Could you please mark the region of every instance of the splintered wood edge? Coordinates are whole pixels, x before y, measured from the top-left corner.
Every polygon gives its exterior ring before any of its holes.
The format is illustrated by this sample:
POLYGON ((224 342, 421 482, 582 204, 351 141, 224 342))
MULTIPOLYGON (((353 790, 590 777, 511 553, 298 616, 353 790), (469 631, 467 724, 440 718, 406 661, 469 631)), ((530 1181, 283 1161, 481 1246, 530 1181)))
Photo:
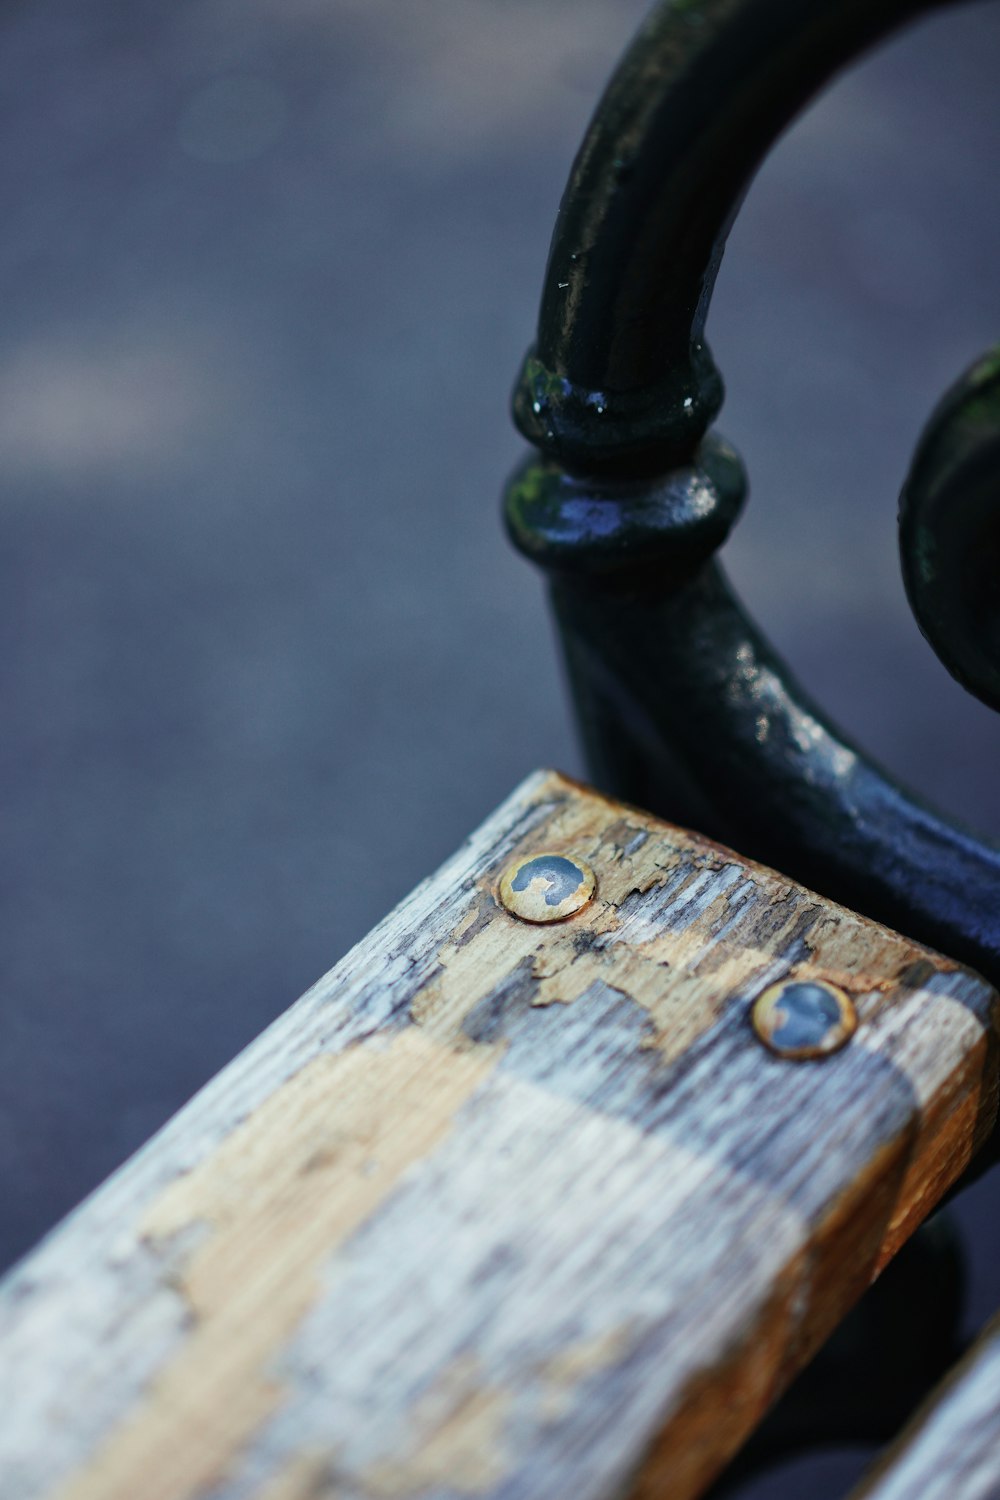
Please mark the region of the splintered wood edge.
POLYGON ((995 1500, 1000 1491, 1000 1316, 996 1317, 920 1410, 896 1442, 849 1500, 995 1500))
POLYGON ((980 978, 724 849, 546 772, 528 779, 462 848, 62 1225, 0 1286, 0 1493, 27 1500, 422 1500, 691 1497, 701 1492, 820 1342, 961 1172, 996 1116, 996 996, 980 978), (754 999, 784 977, 834 984, 852 998, 860 1026, 844 1050, 820 1062, 788 1063, 764 1050, 749 1022, 754 999), (509 863, 544 851, 582 861, 596 873, 597 896, 571 919, 538 926, 504 911, 495 895, 509 863))

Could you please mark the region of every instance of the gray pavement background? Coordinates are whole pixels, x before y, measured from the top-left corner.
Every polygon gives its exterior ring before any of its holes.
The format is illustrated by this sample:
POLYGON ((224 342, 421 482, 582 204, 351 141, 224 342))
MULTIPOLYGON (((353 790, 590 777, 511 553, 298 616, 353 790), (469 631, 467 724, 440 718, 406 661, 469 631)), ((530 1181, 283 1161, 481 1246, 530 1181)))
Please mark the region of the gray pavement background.
MULTIPOLYGON (((11 0, 0 18, 0 609, 2 613, 0 783, 0 1261, 19 1255, 439 861, 524 773, 540 763, 580 771, 539 582, 503 543, 496 496, 520 449, 507 417, 508 390, 531 331, 549 234, 571 157, 604 78, 645 6, 622 0, 11 0)), ((915 786, 983 830, 1000 833, 999 724, 939 669, 906 610, 895 557, 895 497, 921 423, 945 385, 998 334, 1000 8, 978 5, 920 25, 846 77, 786 137, 756 184, 731 240, 708 330, 730 391, 720 424, 748 459, 754 497, 726 556, 739 589, 801 675, 856 736, 915 786)), ((988 1182, 960 1205, 973 1263, 971 1320, 1000 1303, 1000 1232, 988 1182)), ((835 1495, 850 1456, 788 1483, 835 1495)))

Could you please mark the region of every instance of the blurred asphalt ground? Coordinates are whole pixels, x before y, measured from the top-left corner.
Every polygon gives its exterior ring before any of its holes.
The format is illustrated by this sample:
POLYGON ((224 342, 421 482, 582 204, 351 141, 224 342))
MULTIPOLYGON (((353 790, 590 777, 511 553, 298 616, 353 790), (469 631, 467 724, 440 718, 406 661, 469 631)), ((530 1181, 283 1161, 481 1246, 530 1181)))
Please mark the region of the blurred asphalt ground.
MULTIPOLYGON (((0 277, 0 563, 2 743, 0 1114, 0 1259, 14 1259, 441 860, 531 767, 580 769, 538 578, 506 548, 496 497, 520 450, 507 415, 508 392, 532 328, 549 234, 571 158, 604 80, 645 6, 630 0, 65 0, 9 1, 0 24, 0 277)), ((951 683, 922 642, 904 604, 894 547, 895 498, 920 426, 941 391, 1000 331, 998 150, 1000 9, 964 8, 916 28, 841 81, 783 142, 756 184, 731 240, 708 331, 730 391, 720 424, 748 460, 754 496, 726 558, 744 597, 821 701, 908 782, 982 829, 1000 833, 999 725, 951 683)), ((972 1320, 1000 1303, 1000 1229, 989 1182, 960 1204, 972 1254, 972 1320)), ((847 1470, 826 1465, 831 1495, 847 1470)))

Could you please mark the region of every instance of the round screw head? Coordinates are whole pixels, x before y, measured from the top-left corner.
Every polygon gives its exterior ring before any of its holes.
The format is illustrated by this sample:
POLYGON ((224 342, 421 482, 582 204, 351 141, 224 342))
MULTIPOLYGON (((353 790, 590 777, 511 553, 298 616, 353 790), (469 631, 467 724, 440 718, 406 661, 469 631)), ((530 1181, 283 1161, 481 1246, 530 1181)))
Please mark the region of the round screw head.
POLYGON ((498 894, 501 905, 513 915, 527 922, 544 923, 563 921, 577 914, 590 904, 596 891, 596 877, 590 866, 578 858, 555 852, 544 851, 533 855, 519 858, 504 871, 499 883, 498 894))
POLYGON ((855 1032, 858 1022, 855 1006, 844 990, 824 980, 784 980, 769 987, 755 1001, 752 1011, 752 1024, 758 1039, 776 1055, 787 1060, 807 1060, 823 1058, 841 1049, 855 1032))

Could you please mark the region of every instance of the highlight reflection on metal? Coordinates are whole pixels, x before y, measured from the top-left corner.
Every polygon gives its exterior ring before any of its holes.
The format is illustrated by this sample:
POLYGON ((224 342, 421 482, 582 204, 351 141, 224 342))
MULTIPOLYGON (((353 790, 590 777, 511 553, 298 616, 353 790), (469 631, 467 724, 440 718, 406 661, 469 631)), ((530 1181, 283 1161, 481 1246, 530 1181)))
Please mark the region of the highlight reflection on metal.
POLYGON ((500 902, 511 914, 525 921, 539 924, 563 921, 581 912, 593 899, 596 889, 596 877, 590 866, 580 859, 563 854, 545 851, 516 861, 502 875, 498 890, 500 902))
POLYGON ((757 1037, 778 1057, 795 1061, 819 1059, 840 1050, 857 1030, 858 1018, 853 1002, 843 990, 826 981, 810 980, 785 980, 771 986, 758 997, 752 1009, 752 1024, 757 1037))
MULTIPOLYGON (((602 789, 702 832, 977 968, 1000 984, 1000 849, 937 816, 869 760, 810 699, 743 610, 715 558, 746 497, 746 475, 735 451, 709 428, 722 402, 723 386, 703 332, 727 234, 748 186, 772 144, 816 91, 857 53, 943 0, 659 0, 622 59, 587 131, 560 206, 545 278, 536 340, 526 357, 514 398, 515 421, 535 450, 512 478, 506 494, 506 522, 515 546, 547 571, 592 779, 602 789)), ((901 504, 900 546, 907 589, 921 627, 949 670, 983 701, 1000 706, 1000 352, 979 363, 944 399, 918 449, 901 504)))

